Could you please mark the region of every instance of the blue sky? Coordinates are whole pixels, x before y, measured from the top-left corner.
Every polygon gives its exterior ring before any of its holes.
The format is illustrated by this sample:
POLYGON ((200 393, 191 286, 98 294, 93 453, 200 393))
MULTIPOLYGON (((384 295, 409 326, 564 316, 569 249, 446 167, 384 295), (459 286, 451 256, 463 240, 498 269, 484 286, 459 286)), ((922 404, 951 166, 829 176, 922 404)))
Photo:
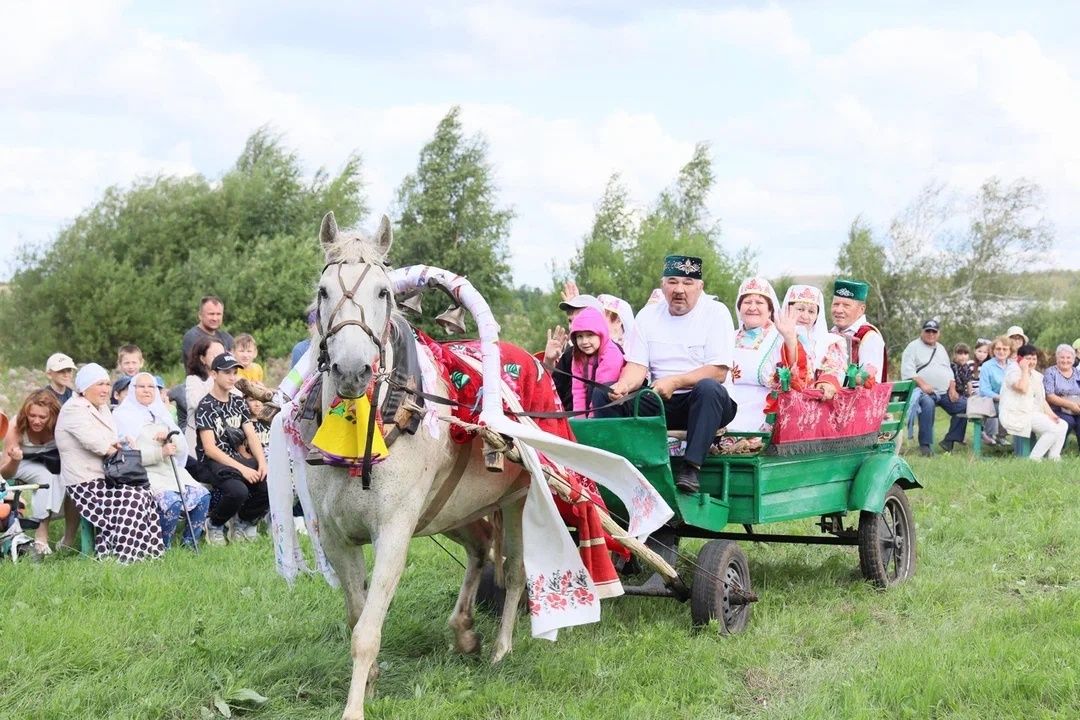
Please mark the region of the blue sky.
POLYGON ((1046 214, 1058 229, 1054 265, 1080 268, 1075 207, 1080 206, 1080 56, 1071 41, 1080 13, 1055 3, 905 3, 881 10, 881 3, 650 3, 616 2, 271 3, 245 2, 0 4, 0 42, 6 48, 0 78, 0 277, 9 274, 18 244, 46 242, 112 184, 127 185, 141 175, 199 172, 217 178, 231 165, 250 131, 269 123, 313 170, 323 165, 333 172, 354 149, 364 157, 368 199, 375 212, 390 211, 393 192, 450 104, 461 104, 466 128, 486 135, 503 202, 516 210, 510 241, 516 281, 546 285, 552 262, 565 262, 589 226, 593 209, 611 172, 621 172, 636 204, 644 208, 673 178, 698 141, 710 142, 718 179, 709 204, 728 248, 752 247, 764 275, 828 273, 851 220, 859 214, 881 231, 929 181, 943 182, 963 196, 989 176, 1032 178, 1046 190, 1046 214))

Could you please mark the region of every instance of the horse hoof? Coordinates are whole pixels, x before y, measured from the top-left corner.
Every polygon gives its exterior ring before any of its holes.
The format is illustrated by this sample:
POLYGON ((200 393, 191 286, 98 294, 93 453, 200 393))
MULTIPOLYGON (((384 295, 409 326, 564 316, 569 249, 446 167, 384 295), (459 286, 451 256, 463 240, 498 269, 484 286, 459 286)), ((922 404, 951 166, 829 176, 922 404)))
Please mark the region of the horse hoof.
POLYGON ((506 646, 508 647, 497 647, 493 653, 491 660, 492 665, 498 664, 500 662, 510 653, 512 647, 506 646))
POLYGON ((455 651, 461 654, 469 655, 478 654, 481 650, 482 644, 482 640, 478 633, 472 630, 467 630, 457 635, 455 642, 455 651))

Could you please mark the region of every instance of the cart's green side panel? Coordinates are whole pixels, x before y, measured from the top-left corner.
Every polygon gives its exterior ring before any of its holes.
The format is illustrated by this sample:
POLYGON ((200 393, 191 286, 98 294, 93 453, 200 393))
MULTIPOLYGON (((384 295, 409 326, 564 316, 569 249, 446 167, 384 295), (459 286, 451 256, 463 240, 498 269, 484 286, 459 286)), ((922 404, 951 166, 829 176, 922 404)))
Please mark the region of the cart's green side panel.
MULTIPOLYGON (((582 444, 607 450, 628 459, 642 474, 676 513, 675 519, 679 520, 679 507, 667 444, 667 432, 664 417, 628 417, 608 419, 570 419, 571 428, 577 441, 582 444)), ((625 519, 629 516, 620 500, 600 486, 601 495, 614 517, 625 519)))

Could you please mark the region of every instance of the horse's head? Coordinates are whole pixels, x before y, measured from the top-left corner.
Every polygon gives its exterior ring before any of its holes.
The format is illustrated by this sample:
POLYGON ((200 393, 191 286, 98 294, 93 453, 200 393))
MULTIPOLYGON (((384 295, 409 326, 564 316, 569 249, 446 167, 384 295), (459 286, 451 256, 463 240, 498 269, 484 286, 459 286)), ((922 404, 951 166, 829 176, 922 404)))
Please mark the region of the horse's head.
POLYGON ((389 337, 390 316, 395 307, 393 292, 384 262, 393 240, 389 219, 384 215, 374 238, 368 238, 359 232, 339 230, 333 213, 329 211, 323 219, 320 231, 320 240, 325 253, 326 265, 319 280, 317 292, 317 337, 320 368, 328 373, 331 389, 342 397, 351 398, 363 395, 371 381, 377 366, 380 371, 389 337))

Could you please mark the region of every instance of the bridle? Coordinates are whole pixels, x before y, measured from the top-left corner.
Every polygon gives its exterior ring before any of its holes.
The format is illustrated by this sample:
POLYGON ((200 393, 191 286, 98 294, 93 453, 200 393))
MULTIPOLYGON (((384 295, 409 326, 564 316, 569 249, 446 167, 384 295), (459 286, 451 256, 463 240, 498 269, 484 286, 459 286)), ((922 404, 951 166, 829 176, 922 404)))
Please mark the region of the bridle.
POLYGON ((389 338, 393 297, 391 292, 386 291, 386 318, 381 336, 377 336, 367 323, 364 307, 355 299, 355 295, 374 264, 365 261, 363 270, 351 289, 347 288, 341 274, 341 265, 356 264, 341 261, 325 265, 321 274, 324 274, 329 267, 336 266, 338 282, 343 295, 331 310, 327 322, 328 328, 324 331, 321 313, 321 303, 317 303, 316 316, 316 326, 320 336, 318 363, 319 372, 328 373, 330 369, 327 343, 330 338, 345 327, 352 326, 360 327, 368 336, 376 346, 379 352, 379 367, 375 371, 382 371, 385 364, 385 345, 389 338), (347 300, 357 307, 360 313, 360 320, 347 319, 335 322, 337 315, 347 300))
MULTIPOLYGON (((328 374, 330 370, 329 356, 327 340, 342 329, 349 326, 357 326, 366 333, 376 346, 379 354, 378 367, 373 368, 373 384, 365 443, 365 451, 361 466, 362 489, 370 489, 370 480, 372 445, 377 417, 378 397, 385 370, 385 347, 390 335, 393 294, 387 289, 386 294, 386 317, 381 336, 377 336, 367 322, 363 305, 355 300, 355 295, 373 266, 371 262, 363 262, 364 269, 351 289, 347 288, 341 274, 341 266, 348 264, 359 264, 341 261, 324 265, 322 275, 332 265, 337 267, 337 279, 343 295, 332 309, 327 320, 327 328, 324 332, 321 314, 321 302, 317 303, 316 316, 316 326, 320 336, 318 362, 318 372, 328 374), (335 322, 338 313, 347 300, 358 308, 360 315, 360 320, 347 319, 335 322)), ((355 465, 350 470, 350 474, 355 476, 355 465)))

